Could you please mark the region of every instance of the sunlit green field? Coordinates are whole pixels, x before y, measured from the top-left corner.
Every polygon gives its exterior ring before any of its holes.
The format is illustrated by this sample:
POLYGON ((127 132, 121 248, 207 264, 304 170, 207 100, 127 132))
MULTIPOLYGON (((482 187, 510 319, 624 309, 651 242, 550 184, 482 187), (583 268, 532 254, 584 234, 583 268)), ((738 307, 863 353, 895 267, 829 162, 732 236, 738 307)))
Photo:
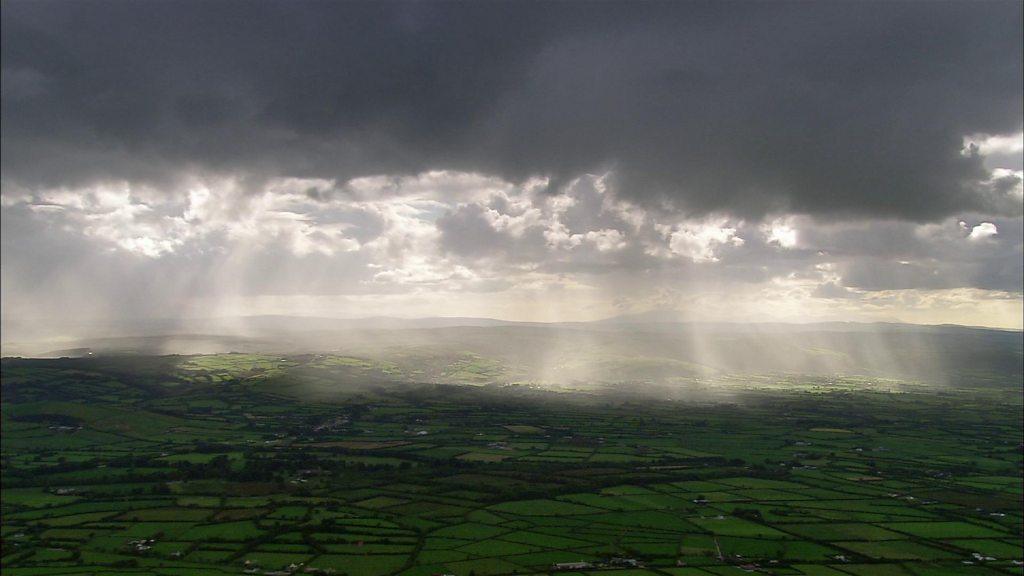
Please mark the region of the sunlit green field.
POLYGON ((2 361, 3 574, 230 574, 284 571, 383 575, 581 573, 689 575, 742 574, 743 570, 782 575, 869 575, 1022 574, 1022 406, 1020 384, 986 388, 929 387, 927 383, 779 375, 684 382, 676 389, 640 384, 549 392, 533 386, 490 385, 501 364, 469 354, 431 360, 424 373, 447 376, 463 385, 417 384, 414 363, 339 356, 235 355, 2 361))

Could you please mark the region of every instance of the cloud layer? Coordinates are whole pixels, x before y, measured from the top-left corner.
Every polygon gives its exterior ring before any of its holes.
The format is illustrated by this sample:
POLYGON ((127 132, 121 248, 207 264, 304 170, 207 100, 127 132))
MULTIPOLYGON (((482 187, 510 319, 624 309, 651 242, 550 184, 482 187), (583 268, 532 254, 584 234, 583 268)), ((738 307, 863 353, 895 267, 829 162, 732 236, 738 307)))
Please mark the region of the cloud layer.
POLYGON ((184 168, 245 174, 251 178, 286 175, 342 180, 374 174, 413 174, 440 169, 492 174, 517 183, 540 175, 560 184, 580 175, 614 169, 622 194, 651 205, 692 212, 726 210, 752 217, 776 210, 827 216, 865 215, 927 220, 970 210, 1019 215, 1020 205, 1007 191, 1013 180, 994 180, 977 155, 964 150, 964 135, 1013 136, 1021 131, 1021 3, 644 3, 491 3, 151 2, 5 2, 3 25, 4 179, 24 185, 82 183, 115 178, 160 182, 178 178, 184 168))
POLYGON ((651 308, 683 310, 697 319, 845 319, 902 319, 911 310, 923 318, 971 323, 1012 322, 1021 297, 1022 219, 975 215, 922 224, 896 220, 821 221, 802 215, 749 221, 730 214, 678 216, 644 208, 609 188, 609 174, 583 176, 551 194, 549 182, 538 179, 519 184, 476 174, 437 171, 410 177, 369 177, 342 184, 327 180, 287 178, 268 180, 258 194, 234 178, 192 181, 180 192, 122 186, 85 189, 49 189, 4 197, 3 222, 5 319, 16 316, 88 318, 269 313, 487 315, 536 320, 586 319, 651 308), (978 313, 979 307, 995 306, 1000 319, 978 313), (955 296, 956 314, 944 309, 955 296))
POLYGON ((331 315, 454 314, 536 319, 587 319, 648 308, 671 308, 709 319, 890 319, 1020 326, 1022 278, 1022 10, 1020 2, 950 3, 663 3, 187 2, 43 2, 4 2, 2 24, 3 301, 5 326, 29 318, 88 318, 295 312, 331 315))

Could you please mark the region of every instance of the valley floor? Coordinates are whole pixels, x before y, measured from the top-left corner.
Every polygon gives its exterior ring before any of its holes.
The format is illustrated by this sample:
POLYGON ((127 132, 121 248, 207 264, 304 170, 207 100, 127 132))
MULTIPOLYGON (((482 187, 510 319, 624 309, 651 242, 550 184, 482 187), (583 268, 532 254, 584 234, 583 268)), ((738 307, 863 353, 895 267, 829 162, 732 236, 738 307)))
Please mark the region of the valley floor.
POLYGON ((689 398, 638 384, 607 390, 549 392, 526 386, 460 386, 388 382, 378 373, 361 380, 358 358, 223 355, 2 361, 2 563, 4 576, 47 574, 158 574, 321 573, 382 575, 580 573, 697 576, 757 573, 818 576, 1022 574, 1022 407, 1020 386, 963 389, 915 385, 857 386, 857 380, 786 377, 752 379, 716 394, 706 388, 689 398))

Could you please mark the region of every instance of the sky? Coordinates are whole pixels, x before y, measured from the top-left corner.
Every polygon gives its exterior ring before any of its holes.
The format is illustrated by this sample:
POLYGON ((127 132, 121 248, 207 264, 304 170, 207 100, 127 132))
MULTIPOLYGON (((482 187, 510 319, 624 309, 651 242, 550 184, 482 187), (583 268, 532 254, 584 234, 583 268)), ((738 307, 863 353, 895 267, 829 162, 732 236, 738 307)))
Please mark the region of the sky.
POLYGON ((389 2, 93 1, 5 0, 2 4, 2 292, 4 340, 41 332, 71 334, 92 322, 278 314, 353 317, 475 316, 527 321, 580 321, 647 312, 673 319, 738 322, 889 321, 1021 328, 1024 319, 1022 2, 389 2))

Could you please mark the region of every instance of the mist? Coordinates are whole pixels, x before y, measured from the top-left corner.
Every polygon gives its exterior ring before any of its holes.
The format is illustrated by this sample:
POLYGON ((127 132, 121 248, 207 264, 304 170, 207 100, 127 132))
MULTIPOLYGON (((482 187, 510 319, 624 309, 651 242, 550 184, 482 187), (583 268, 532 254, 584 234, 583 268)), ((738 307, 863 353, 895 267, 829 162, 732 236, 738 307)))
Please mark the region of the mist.
POLYGON ((780 381, 790 378, 850 377, 882 380, 932 386, 994 386, 1017 382, 1024 374, 1024 339, 1019 331, 947 326, 920 326, 901 324, 820 323, 794 324, 640 322, 634 317, 615 318, 599 322, 525 323, 469 318, 427 318, 412 320, 382 317, 351 320, 308 317, 261 316, 219 320, 171 320, 107 326, 92 338, 7 344, 4 354, 42 357, 246 353, 293 355, 323 355, 366 360, 394 368, 370 379, 418 383, 467 383, 477 385, 523 385, 555 390, 639 390, 651 385, 681 389, 696 385, 722 387, 735 378, 766 377, 780 381), (460 373, 466 364, 482 367, 478 372, 460 373))

